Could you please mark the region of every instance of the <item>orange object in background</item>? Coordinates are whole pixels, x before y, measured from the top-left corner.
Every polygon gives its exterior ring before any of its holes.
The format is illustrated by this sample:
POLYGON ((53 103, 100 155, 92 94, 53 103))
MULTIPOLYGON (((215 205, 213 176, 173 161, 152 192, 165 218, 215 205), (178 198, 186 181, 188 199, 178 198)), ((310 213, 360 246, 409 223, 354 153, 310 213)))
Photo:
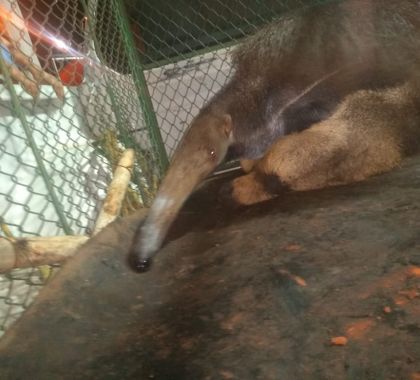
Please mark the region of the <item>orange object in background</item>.
POLYGON ((84 77, 84 64, 83 60, 77 59, 69 60, 63 67, 59 72, 59 76, 63 85, 70 86, 76 86, 80 85, 83 81, 84 77))
POLYGON ((338 346, 343 346, 347 345, 348 341, 348 338, 344 336, 339 336, 335 337, 332 337, 330 341, 331 345, 338 346))

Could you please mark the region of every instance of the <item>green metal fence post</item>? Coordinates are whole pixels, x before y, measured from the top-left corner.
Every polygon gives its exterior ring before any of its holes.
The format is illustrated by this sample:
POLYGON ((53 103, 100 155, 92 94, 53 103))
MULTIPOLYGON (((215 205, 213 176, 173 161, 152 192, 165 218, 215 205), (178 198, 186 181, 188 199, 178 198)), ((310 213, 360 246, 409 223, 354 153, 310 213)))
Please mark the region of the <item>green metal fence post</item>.
POLYGON ((129 63, 130 64, 134 81, 137 91, 139 100, 145 120, 146 125, 150 134, 152 141, 155 145, 161 165, 160 172, 162 175, 166 170, 169 163, 167 154, 165 149, 155 113, 141 64, 138 52, 137 52, 131 31, 129 25, 127 16, 124 5, 121 0, 111 0, 114 6, 114 9, 118 24, 121 28, 123 38, 129 63))

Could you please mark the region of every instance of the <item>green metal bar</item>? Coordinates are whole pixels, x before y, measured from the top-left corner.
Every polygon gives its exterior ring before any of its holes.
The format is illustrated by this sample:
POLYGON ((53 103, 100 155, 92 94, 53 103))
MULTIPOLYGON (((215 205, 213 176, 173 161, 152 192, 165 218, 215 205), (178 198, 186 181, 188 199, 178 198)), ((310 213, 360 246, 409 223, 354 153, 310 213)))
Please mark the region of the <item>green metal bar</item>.
MULTIPOLYGON (((117 105, 118 103, 115 98, 114 92, 110 86, 107 86, 106 89, 111 101, 112 106, 115 110, 114 112, 118 123, 121 127, 123 134, 124 142, 126 147, 135 148, 136 153, 139 154, 140 149, 134 141, 127 136, 128 132, 123 126, 123 118, 119 109, 117 105)), ((138 187, 141 199, 144 205, 146 202, 146 196, 144 191, 143 186, 140 186, 140 181, 137 175, 137 171, 133 169, 132 175, 134 182, 138 184, 138 187)))
POLYGON ((112 0, 115 9, 115 14, 122 31, 123 40, 125 44, 126 50, 134 81, 137 91, 138 97, 149 133, 154 144, 157 150, 161 165, 160 169, 161 175, 165 172, 169 164, 168 156, 167 155, 160 132, 156 116, 148 89, 146 80, 143 71, 140 58, 135 45, 130 29, 126 12, 121 0, 112 0))
MULTIPOLYGON (((136 155, 143 155, 143 151, 134 140, 130 137, 130 133, 125 126, 121 112, 115 95, 115 91, 113 85, 106 74, 104 79, 105 83, 105 88, 111 102, 111 108, 116 118, 118 127, 118 131, 120 131, 123 138, 123 145, 127 148, 134 148, 136 152, 136 155)), ((145 193, 144 187, 141 183, 137 170, 133 170, 132 176, 133 178, 133 182, 137 184, 142 202, 146 205, 149 205, 151 200, 149 196, 145 193)), ((89 7, 86 0, 81 0, 81 4, 86 15, 88 15, 90 20, 95 17, 96 8, 95 10, 96 4, 89 3, 89 7)), ((99 47, 100 45, 95 32, 95 28, 92 25, 92 23, 88 23, 88 33, 93 42, 94 46, 99 47)), ((95 53, 101 62, 106 62, 99 48, 95 53)), ((147 182, 148 186, 152 187, 154 183, 144 176, 143 179, 147 182)), ((139 128, 139 130, 149 130, 145 127, 143 128, 139 128)), ((144 168, 140 165, 143 171, 144 168)))
MULTIPOLYGON (((121 117, 121 113, 118 106, 118 102, 115 99, 114 91, 113 87, 107 75, 104 79, 105 83, 105 87, 106 91, 110 98, 111 102, 111 108, 116 118, 118 127, 124 129, 124 132, 126 132, 126 128, 124 128, 123 118, 121 117)), ((100 46, 97 39, 96 34, 93 27, 92 27, 91 23, 88 23, 89 33, 93 41, 94 45, 98 47, 100 46)), ((87 4, 86 0, 82 0, 81 3, 85 14, 89 16, 89 18, 93 18, 95 12, 90 12, 90 9, 87 4)), ((94 52, 102 62, 106 62, 102 54, 99 50, 94 52)))
POLYGON ((0 54, 0 71, 3 73, 5 82, 10 94, 13 110, 20 121, 26 136, 27 142, 33 153, 37 164, 37 168, 41 175, 45 184, 53 205, 55 209, 59 220, 64 231, 68 235, 72 235, 73 233, 68 223, 60 202, 56 194, 46 169, 41 155, 34 138, 30 127, 20 103, 12 82, 9 72, 2 56, 0 54))

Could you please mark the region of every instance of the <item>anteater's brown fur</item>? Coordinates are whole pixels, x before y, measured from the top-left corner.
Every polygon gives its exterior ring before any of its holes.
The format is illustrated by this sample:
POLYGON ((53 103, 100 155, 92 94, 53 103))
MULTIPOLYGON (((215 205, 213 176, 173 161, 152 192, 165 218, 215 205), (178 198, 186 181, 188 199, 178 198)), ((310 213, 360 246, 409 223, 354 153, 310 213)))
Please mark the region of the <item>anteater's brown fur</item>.
POLYGON ((178 148, 151 210, 134 243, 131 255, 132 264, 139 272, 147 269, 150 259, 160 247, 168 229, 185 200, 199 183, 223 160, 229 147, 231 155, 242 160, 249 173, 233 181, 228 191, 229 196, 241 204, 250 204, 274 197, 284 185, 296 190, 305 190, 363 180, 372 175, 392 169, 400 163, 403 156, 416 152, 419 145, 420 129, 420 88, 417 76, 420 71, 420 6, 417 0, 345 0, 337 2, 330 2, 282 17, 247 40, 233 53, 234 75, 227 85, 201 110, 178 148))
POLYGON ((294 190, 308 190, 349 183, 363 180, 373 175, 388 171, 399 165, 403 157, 418 151, 420 139, 420 88, 415 78, 400 86, 380 91, 362 90, 348 96, 338 107, 331 117, 299 133, 291 134, 275 142, 261 160, 252 162, 252 169, 249 162, 244 163, 249 174, 233 180, 233 199, 242 204, 251 204, 276 197, 276 189, 273 185, 273 176, 278 180, 279 188, 286 186, 294 190))

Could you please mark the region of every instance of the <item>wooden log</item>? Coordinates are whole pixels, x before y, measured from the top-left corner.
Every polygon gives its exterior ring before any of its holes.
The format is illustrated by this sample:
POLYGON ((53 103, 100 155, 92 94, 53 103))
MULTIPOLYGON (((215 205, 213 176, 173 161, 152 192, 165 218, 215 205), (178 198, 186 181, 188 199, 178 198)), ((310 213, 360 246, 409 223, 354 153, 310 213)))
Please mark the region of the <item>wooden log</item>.
MULTIPOLYGON (((55 237, 42 237, 20 238, 16 239, 0 238, 0 273, 9 271, 15 268, 35 267, 43 265, 60 264, 76 253, 79 247, 90 238, 87 236, 57 236, 55 237)), ((116 169, 114 173, 114 177, 109 187, 102 209, 99 214, 93 234, 96 234, 119 216, 121 208, 128 186, 131 176, 131 170, 134 164, 134 150, 128 149, 123 153, 116 169)), ((144 214, 148 211, 144 209, 144 214)))
POLYGON ((69 257, 74 255, 77 251, 79 247, 90 238, 86 236, 57 236, 55 237, 37 237, 12 239, 0 238, 0 272, 5 272, 15 268, 35 267, 41 265, 62 263, 69 257))
POLYGON ((107 225, 116 219, 120 215, 121 208, 131 177, 132 170, 134 163, 135 154, 133 149, 129 149, 124 151, 115 170, 113 178, 107 192, 107 195, 104 201, 103 207, 99 213, 94 230, 93 235, 97 234, 101 230, 107 225))

